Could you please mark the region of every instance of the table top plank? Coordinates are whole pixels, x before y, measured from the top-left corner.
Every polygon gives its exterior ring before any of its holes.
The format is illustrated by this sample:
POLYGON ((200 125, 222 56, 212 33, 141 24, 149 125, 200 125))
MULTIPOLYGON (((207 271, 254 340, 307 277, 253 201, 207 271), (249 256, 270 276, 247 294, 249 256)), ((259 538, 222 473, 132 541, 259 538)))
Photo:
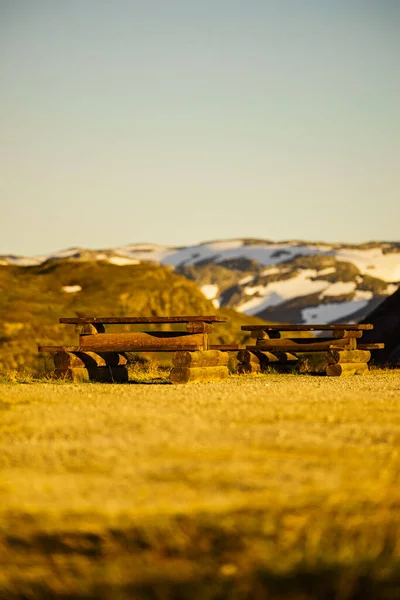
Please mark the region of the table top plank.
POLYGON ((297 331, 335 331, 339 330, 358 331, 373 330, 373 324, 353 324, 341 323, 339 324, 320 324, 306 325, 286 324, 282 325, 276 324, 272 325, 268 324, 262 325, 255 325, 243 326, 240 328, 244 331, 297 331))
POLYGON ((60 323, 69 324, 154 324, 177 323, 205 322, 206 323, 219 323, 226 322, 228 318, 214 315, 197 315, 195 316, 177 316, 165 317, 167 316, 151 317, 81 317, 65 318, 61 317, 59 320, 60 323))
MULTIPOLYGON (((114 352, 121 353, 121 350, 113 351, 109 346, 105 347, 97 346, 52 346, 38 346, 38 352, 41 353, 65 352, 78 353, 85 353, 89 352, 98 353, 107 353, 114 352)), ((134 352, 167 352, 186 351, 193 352, 201 349, 199 345, 193 344, 187 344, 189 345, 175 346, 161 346, 157 348, 153 346, 142 346, 137 348, 134 352)), ((132 350, 127 351, 131 352, 132 350)))

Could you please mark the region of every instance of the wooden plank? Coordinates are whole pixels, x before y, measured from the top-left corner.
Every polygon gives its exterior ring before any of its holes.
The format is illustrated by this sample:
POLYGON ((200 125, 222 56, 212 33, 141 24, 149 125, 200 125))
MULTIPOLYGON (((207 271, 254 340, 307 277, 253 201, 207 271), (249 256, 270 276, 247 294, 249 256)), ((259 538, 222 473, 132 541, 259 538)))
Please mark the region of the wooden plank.
POLYGON ((213 344, 209 345, 209 350, 217 350, 225 352, 230 351, 236 351, 240 350, 240 345, 238 344, 213 344))
POLYGON ((228 367, 224 366, 212 366, 208 367, 175 367, 171 370, 170 379, 172 383, 186 383, 205 382, 209 382, 228 378, 229 374, 228 367))
POLYGON ((363 331, 359 330, 351 330, 353 331, 338 329, 333 331, 333 337, 336 338, 356 338, 358 339, 362 337, 363 333, 363 331))
POLYGON ((371 352, 364 350, 360 350, 358 346, 358 349, 354 350, 331 350, 329 353, 332 358, 331 362, 340 363, 368 363, 371 357, 371 352))
POLYGON ((198 350, 208 350, 208 335, 200 333, 194 334, 183 332, 130 332, 132 333, 100 334, 92 336, 81 336, 79 340, 81 348, 90 347, 98 347, 107 348, 111 351, 139 351, 143 348, 151 348, 152 351, 161 351, 160 348, 164 348, 173 347, 179 349, 180 345, 184 346, 188 344, 196 345, 198 350))
POLYGON ((237 369, 237 374, 242 375, 252 374, 261 372, 261 366, 259 362, 251 362, 247 363, 242 363, 238 364, 237 369))
POLYGON ((352 376, 357 374, 361 375, 367 373, 369 369, 367 363, 339 363, 330 365, 326 369, 326 374, 329 376, 352 376))
POLYGON ((262 345, 252 346, 246 346, 246 349, 251 350, 267 350, 271 352, 287 351, 288 352, 311 352, 329 350, 336 347, 349 348, 348 342, 352 339, 331 340, 328 342, 313 342, 306 345, 302 343, 295 343, 290 340, 283 339, 279 340, 262 340, 262 345))
POLYGON ((58 322, 66 324, 150 324, 173 323, 189 323, 194 322, 215 323, 226 322, 227 318, 215 315, 197 316, 176 316, 166 317, 162 316, 158 317, 86 317, 60 318, 58 322))
POLYGON ((271 344, 281 346, 279 345, 285 346, 289 343, 294 343, 302 345, 306 347, 310 344, 315 343, 329 343, 333 345, 340 344, 352 344, 351 338, 335 338, 326 336, 328 337, 308 337, 294 338, 290 337, 284 338, 264 339, 260 339, 256 344, 257 348, 260 345, 267 345, 271 344))
POLYGON ((278 352, 274 353, 266 351, 260 351, 256 350, 252 351, 248 350, 239 350, 237 357, 238 361, 242 363, 258 362, 273 363, 282 363, 295 362, 299 359, 297 356, 288 352, 278 352))
POLYGON ((268 332, 269 331, 329 331, 340 330, 340 329, 348 331, 358 331, 373 330, 373 324, 340 324, 307 325, 284 324, 286 325, 275 324, 277 325, 256 325, 242 326, 240 330, 247 331, 255 331, 259 330, 268 332))
POLYGON ((342 363, 340 364, 359 363, 368 363, 371 356, 370 352, 361 350, 332 350, 325 352, 315 352, 305 353, 299 357, 298 369, 300 373, 325 373, 328 366, 333 364, 342 363))
POLYGON ((111 366, 123 366, 127 364, 127 359, 123 354, 110 352, 99 353, 87 352, 75 352, 75 353, 63 351, 55 352, 53 359, 55 367, 61 369, 71 367, 84 367, 88 368, 92 367, 111 366))
POLYGON ((216 350, 207 350, 209 351, 185 352, 175 352, 172 357, 172 363, 174 367, 192 367, 215 366, 227 366, 229 358, 227 354, 216 350))
MULTIPOLYGON (((109 347, 93 346, 94 347, 87 345, 83 346, 38 346, 38 352, 43 353, 47 353, 62 352, 62 351, 74 353, 87 353, 91 352, 98 353, 108 353, 113 351, 109 347)), ((154 352, 152 351, 163 352, 188 351, 195 351, 201 349, 196 344, 185 344, 187 345, 158 347, 156 349, 152 346, 150 347, 143 346, 133 351, 142 352, 154 352)), ((118 350, 118 353, 123 352, 122 350, 118 350)))
POLYGON ((357 345, 357 348, 361 350, 375 350, 384 349, 385 345, 384 343, 363 343, 357 345))
POLYGON ((119 366, 111 367, 97 367, 91 368, 71 367, 60 369, 55 369, 54 375, 57 379, 61 379, 78 383, 92 381, 108 383, 125 383, 129 379, 127 366, 119 366))

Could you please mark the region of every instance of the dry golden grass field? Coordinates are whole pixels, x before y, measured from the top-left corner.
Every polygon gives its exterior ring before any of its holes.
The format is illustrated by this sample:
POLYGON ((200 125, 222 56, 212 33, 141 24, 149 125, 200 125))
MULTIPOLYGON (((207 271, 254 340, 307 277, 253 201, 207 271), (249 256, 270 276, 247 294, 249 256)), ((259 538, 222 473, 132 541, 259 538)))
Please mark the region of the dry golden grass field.
POLYGON ((136 384, 2 383, 0 392, 0 600, 65 599, 240 600, 309 600, 371 600, 400 598, 400 372, 377 372, 345 379, 276 374, 230 378, 226 382, 180 386, 161 384, 136 384))

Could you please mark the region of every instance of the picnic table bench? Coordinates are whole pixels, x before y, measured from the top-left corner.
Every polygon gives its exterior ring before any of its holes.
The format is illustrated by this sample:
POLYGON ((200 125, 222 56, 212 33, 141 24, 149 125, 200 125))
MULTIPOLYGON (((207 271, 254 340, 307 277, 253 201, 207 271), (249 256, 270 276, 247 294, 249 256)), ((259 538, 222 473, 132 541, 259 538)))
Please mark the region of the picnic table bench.
POLYGON ((295 365, 298 371, 305 373, 325 373, 331 376, 339 376, 361 374, 368 371, 368 363, 371 357, 370 350, 382 349, 385 345, 380 343, 370 344, 359 343, 364 331, 373 329, 373 324, 358 324, 340 323, 342 324, 284 325, 256 325, 242 326, 241 330, 249 332, 255 343, 238 352, 239 372, 245 373, 263 370, 266 366, 271 365, 280 370, 287 370, 295 365), (315 331, 328 332, 330 336, 320 337, 297 337, 299 332, 306 332, 310 333, 315 331))
POLYGON ((150 317, 61 317, 59 323, 75 325, 75 330, 79 337, 77 346, 39 346, 39 352, 53 352, 56 376, 77 381, 89 380, 116 381, 127 381, 128 377, 126 352, 173 352, 172 360, 173 368, 170 375, 172 383, 185 383, 191 381, 206 381, 228 377, 227 354, 210 348, 209 337, 215 323, 225 322, 227 318, 211 315, 190 316, 150 317), (105 325, 163 325, 166 324, 186 324, 186 331, 170 331, 158 330, 114 333, 106 333, 105 325))

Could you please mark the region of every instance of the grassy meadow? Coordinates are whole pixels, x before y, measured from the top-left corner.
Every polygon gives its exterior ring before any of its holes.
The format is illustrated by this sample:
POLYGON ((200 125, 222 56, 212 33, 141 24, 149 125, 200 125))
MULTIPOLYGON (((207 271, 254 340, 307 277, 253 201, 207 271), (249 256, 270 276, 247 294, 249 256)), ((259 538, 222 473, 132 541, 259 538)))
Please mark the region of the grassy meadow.
POLYGON ((372 372, 366 376, 342 379, 292 375, 231 376, 226 382, 180 386, 168 385, 164 373, 153 371, 130 384, 4 383, 0 385, 0 592, 1 600, 32 599, 223 599, 398 599, 400 593, 400 372, 372 372))

